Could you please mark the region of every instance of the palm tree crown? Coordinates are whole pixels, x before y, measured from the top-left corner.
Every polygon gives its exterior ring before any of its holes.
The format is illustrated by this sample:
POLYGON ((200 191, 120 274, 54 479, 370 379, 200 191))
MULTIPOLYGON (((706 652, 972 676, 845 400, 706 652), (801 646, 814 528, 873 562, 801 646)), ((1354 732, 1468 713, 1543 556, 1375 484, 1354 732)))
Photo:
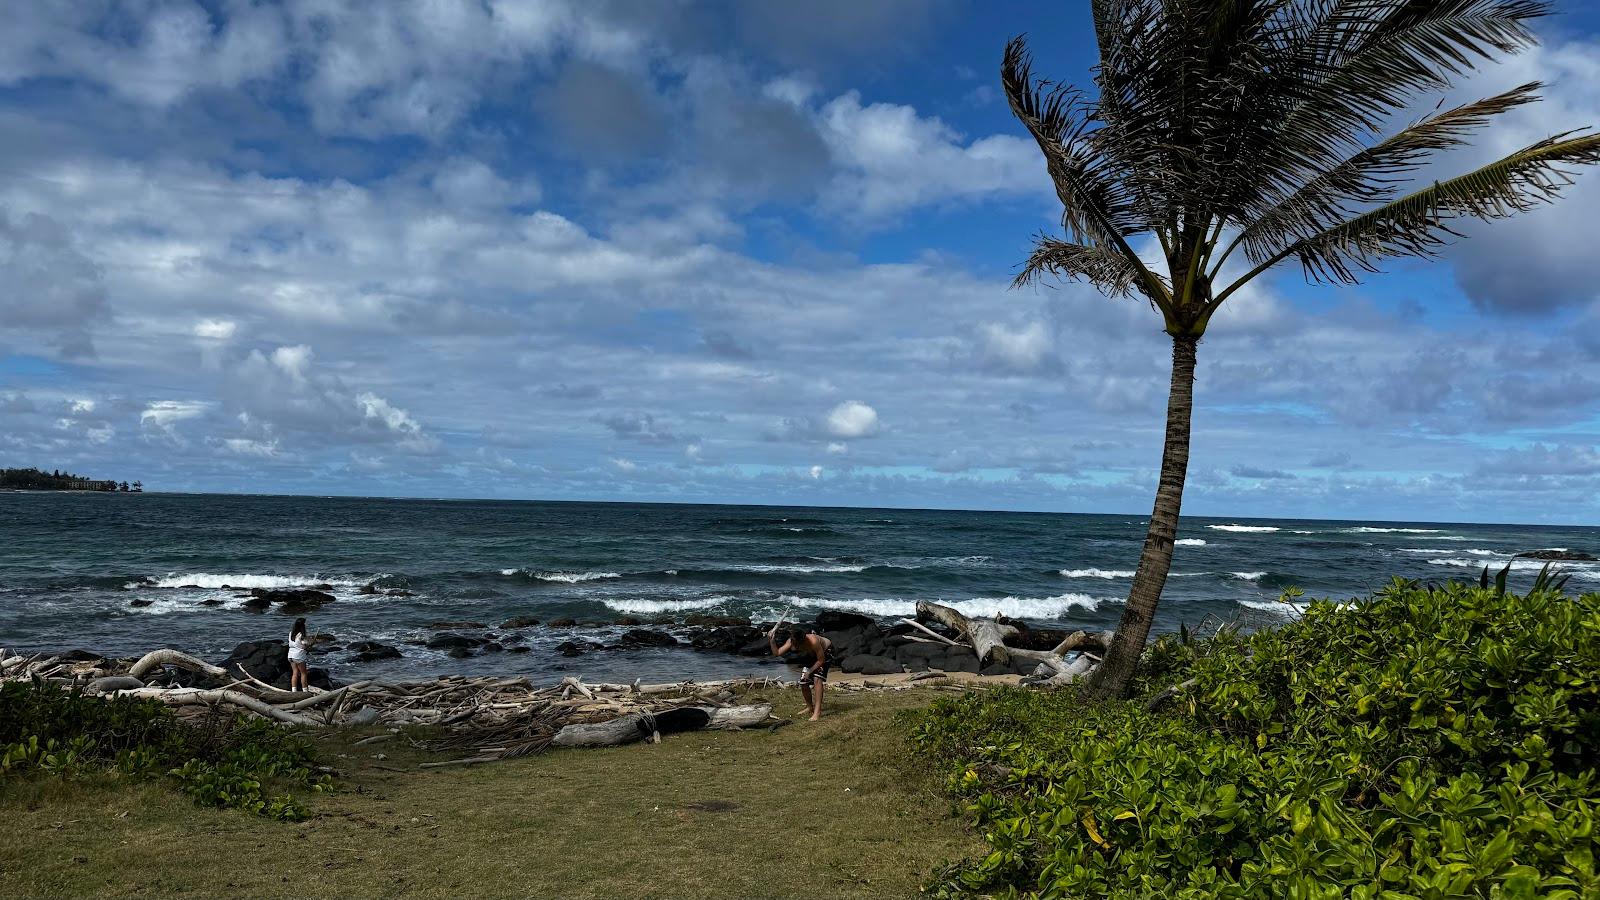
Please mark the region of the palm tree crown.
POLYGON ((1042 234, 1016 282, 1025 285, 1045 275, 1092 282, 1110 296, 1142 296, 1161 314, 1173 344, 1173 366, 1161 470, 1147 537, 1116 636, 1090 683, 1099 695, 1127 694, 1172 561, 1188 459, 1196 346, 1218 308, 1243 285, 1292 257, 1310 279, 1352 283, 1390 257, 1431 257, 1452 237, 1461 218, 1498 219, 1554 199, 1570 181, 1569 167, 1600 162, 1600 135, 1572 131, 1546 138, 1468 173, 1418 186, 1417 173, 1501 114, 1537 99, 1538 83, 1423 116, 1402 127, 1394 127, 1429 94, 1438 94, 1482 63, 1534 44, 1530 23, 1548 10, 1541 0, 1091 0, 1100 57, 1093 94, 1035 78, 1025 41, 1018 37, 1007 46, 1000 75, 1012 110, 1038 143, 1063 209, 1061 238, 1042 234), (1148 264, 1134 245, 1149 247, 1152 235, 1161 248, 1161 264, 1148 264))

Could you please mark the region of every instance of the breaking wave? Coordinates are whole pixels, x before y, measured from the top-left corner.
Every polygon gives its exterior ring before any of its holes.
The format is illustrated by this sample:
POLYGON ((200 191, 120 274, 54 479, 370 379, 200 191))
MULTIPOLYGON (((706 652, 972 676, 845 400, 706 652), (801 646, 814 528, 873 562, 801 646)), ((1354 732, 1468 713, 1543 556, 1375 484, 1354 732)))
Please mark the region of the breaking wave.
POLYGON ((1174 543, 1178 546, 1204 546, 1208 543, 1203 539, 1193 538, 1187 538, 1183 539, 1177 539, 1174 543))
POLYGON ((603 600, 604 605, 615 611, 634 614, 648 614, 671 613, 682 611, 706 609, 721 606, 734 598, 722 596, 683 600, 610 599, 603 600))
MULTIPOLYGON (((944 601, 944 605, 950 606, 969 616, 1005 616, 1022 619, 1051 619, 1063 616, 1073 609, 1094 611, 1102 600, 1085 594, 1068 593, 1044 598, 1021 598, 1012 596, 951 601, 944 601)), ((779 602, 796 607, 845 610, 887 618, 909 617, 915 615, 916 603, 910 600, 868 598, 847 600, 800 597, 786 595, 778 598, 779 602)))
POLYGON ((1432 529, 1389 527, 1359 526, 1341 530, 1347 533, 1395 533, 1418 534, 1439 534, 1443 529, 1432 529))
POLYGON ((1108 570, 1096 568, 1087 568, 1085 569, 1060 570, 1059 574, 1068 578, 1100 578, 1104 579, 1131 578, 1136 574, 1134 570, 1108 570))
POLYGON ((578 572, 543 571, 513 568, 500 570, 502 576, 524 576, 539 581, 570 584, 601 580, 616 579, 623 577, 620 573, 592 571, 578 572))
POLYGON ((1210 529, 1222 531, 1249 533, 1264 533, 1277 532, 1281 530, 1279 527, 1271 526, 1259 526, 1232 524, 1226 524, 1224 525, 1210 525, 1204 526, 1210 529))
POLYGON ((253 588, 272 589, 305 588, 321 585, 329 585, 339 587, 361 587, 381 576, 365 579, 337 578, 312 575, 226 574, 202 573, 171 573, 162 577, 127 583, 127 589, 150 588, 183 588, 190 587, 210 589, 232 588, 237 589, 249 589, 253 588))
POLYGON ((1259 581, 1269 573, 1262 571, 1256 571, 1254 572, 1230 572, 1231 576, 1235 578, 1247 581, 1255 582, 1259 581))

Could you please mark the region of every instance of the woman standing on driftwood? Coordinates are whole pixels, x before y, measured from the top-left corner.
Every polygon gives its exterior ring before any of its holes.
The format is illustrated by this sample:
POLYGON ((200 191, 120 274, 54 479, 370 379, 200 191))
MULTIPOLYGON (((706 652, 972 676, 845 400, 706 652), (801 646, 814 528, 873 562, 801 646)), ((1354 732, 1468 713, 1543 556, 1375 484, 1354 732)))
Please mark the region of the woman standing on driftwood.
POLYGON ((791 652, 815 658, 803 668, 799 683, 810 714, 810 721, 819 721, 822 709, 824 688, 833 657, 831 640, 810 632, 808 628, 797 624, 788 629, 784 643, 780 646, 776 643, 777 623, 768 634, 769 647, 774 656, 781 656, 791 652))
POLYGON ((302 617, 296 619, 291 629, 288 644, 288 659, 291 670, 291 691, 300 691, 309 690, 308 677, 310 640, 308 636, 306 619, 302 617))

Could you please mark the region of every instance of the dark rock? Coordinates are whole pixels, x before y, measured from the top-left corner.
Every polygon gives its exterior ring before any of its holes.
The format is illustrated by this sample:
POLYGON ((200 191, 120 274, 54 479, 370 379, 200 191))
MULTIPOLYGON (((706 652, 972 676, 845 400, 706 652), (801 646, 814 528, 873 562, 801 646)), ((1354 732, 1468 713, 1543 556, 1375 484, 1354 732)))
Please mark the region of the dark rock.
POLYGON ((500 643, 491 640, 483 644, 481 648, 484 652, 500 652, 504 650, 504 648, 500 643))
POLYGON ((695 627, 711 627, 715 628, 741 626, 750 626, 751 622, 748 617, 727 616, 721 616, 702 614, 692 614, 685 618, 684 624, 695 627))
POLYGON ((89 662, 98 662, 107 658, 96 652, 85 649, 73 649, 59 655, 58 659, 62 661, 89 662))
POLYGON ((517 646, 512 646, 507 648, 507 652, 512 653, 526 653, 531 652, 531 648, 519 645, 517 646))
POLYGON ((831 641, 836 655, 842 658, 869 652, 872 643, 881 637, 882 632, 876 624, 872 623, 865 626, 838 631, 824 631, 821 635, 831 641))
POLYGON ((357 594, 366 595, 376 595, 380 593, 380 590, 375 583, 369 583, 358 590, 357 594))
POLYGON ((348 649, 354 652, 358 660, 364 662, 386 659, 401 658, 402 654, 397 648, 375 641, 357 641, 349 645, 348 649))
POLYGON ((330 592, 334 589, 334 585, 323 583, 311 586, 311 589, 322 592, 330 592))
POLYGON ((600 644, 585 640, 573 641, 569 640, 557 645, 555 649, 560 655, 568 657, 575 657, 594 650, 603 649, 600 644))
POLYGON ((717 627, 709 627, 696 631, 692 636, 690 642, 695 649, 703 651, 745 655, 765 655, 768 651, 764 633, 758 628, 747 625, 728 625, 717 627), (754 648, 752 652, 746 652, 750 648, 754 648))
POLYGON ((201 600, 199 605, 211 606, 215 606, 219 605, 223 602, 220 598, 212 597, 208 597, 201 600))
POLYGON ((622 635, 613 648, 618 649, 630 649, 648 647, 676 646, 680 643, 677 638, 664 632, 641 629, 632 629, 622 635))
POLYGON ((928 661, 937 658, 944 657, 948 649, 948 645, 928 643, 908 643, 895 648, 894 656, 903 662, 914 660, 928 661))
POLYGON ((429 629, 438 630, 475 629, 485 629, 489 627, 485 624, 481 623, 466 621, 447 621, 431 623, 427 626, 429 629))
POLYGON ((569 617, 561 617, 551 620, 548 624, 549 627, 572 627, 577 624, 575 620, 569 617))
POLYGON ((250 591, 253 603, 246 602, 247 607, 254 609, 265 607, 256 605, 262 602, 266 604, 279 603, 278 612, 288 615, 299 615, 316 610, 323 605, 336 599, 333 595, 320 590, 311 589, 278 590, 257 588, 250 591))
POLYGON ((153 604, 153 600, 144 599, 135 599, 130 601, 130 607, 137 608, 141 608, 150 606, 153 604))
POLYGON ((867 654, 860 654, 844 659, 840 666, 843 671, 859 673, 870 675, 883 675, 902 672, 903 668, 899 662, 885 657, 867 654))
MULTIPOLYGON (((290 683, 290 670, 287 658, 287 646, 284 640, 259 640, 241 643, 219 665, 232 674, 251 677, 280 688, 287 689, 290 683)), ((325 668, 312 667, 308 671, 308 681, 313 686, 331 690, 332 682, 325 668)), ((221 686, 198 684, 194 686, 221 686)))
POLYGON ((413 592, 401 589, 391 589, 384 592, 386 596, 395 597, 409 597, 414 596, 413 592))
POLYGON ((999 663, 993 663, 982 668, 979 673, 984 676, 996 676, 1014 674, 1012 666, 999 663))
POLYGON ((817 615, 814 627, 818 632, 840 631, 877 625, 876 620, 869 616, 837 610, 823 610, 817 615))
POLYGON ((472 651, 464 647, 456 647, 447 651, 447 655, 452 658, 459 659, 468 658, 472 656, 472 651))
POLYGON ((1586 552, 1566 550, 1542 549, 1540 550, 1526 551, 1515 554, 1516 558, 1526 558, 1539 560, 1560 561, 1600 561, 1600 559, 1586 552))
POLYGON ((643 625, 642 621, 634 617, 629 616, 627 617, 623 617, 617 620, 616 624, 620 626, 632 627, 643 625))
POLYGON ((975 655, 970 653, 950 653, 945 655, 938 665, 932 666, 946 672, 959 672, 978 673, 980 669, 978 661, 975 655))
POLYGON ((530 616, 518 616, 507 620, 500 625, 501 629, 512 629, 529 627, 540 625, 540 619, 530 616))
POLYGON ((468 649, 479 646, 486 642, 482 639, 470 637, 451 632, 445 632, 435 635, 426 641, 426 646, 433 649, 468 649))
POLYGON ((267 597, 251 594, 248 598, 244 600, 243 608, 250 611, 259 612, 264 611, 270 607, 271 601, 267 597))

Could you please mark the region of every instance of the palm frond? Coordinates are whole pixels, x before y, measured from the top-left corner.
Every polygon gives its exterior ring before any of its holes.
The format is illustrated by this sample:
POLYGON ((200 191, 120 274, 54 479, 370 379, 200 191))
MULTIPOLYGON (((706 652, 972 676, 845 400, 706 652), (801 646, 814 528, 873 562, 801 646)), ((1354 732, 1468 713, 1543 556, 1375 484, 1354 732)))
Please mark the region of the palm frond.
POLYGON ((1473 103, 1440 112, 1410 126, 1310 178, 1291 195, 1253 220, 1241 233, 1235 243, 1243 247, 1247 257, 1259 264, 1295 240, 1312 236, 1354 215, 1363 207, 1392 200, 1402 185, 1435 153, 1461 145, 1469 135, 1497 115, 1538 99, 1539 83, 1533 82, 1473 103))
POLYGON ((1110 296, 1127 298, 1137 289, 1142 274, 1121 252, 1101 246, 1064 241, 1041 234, 1037 237, 1034 250, 1013 282, 1014 288, 1036 283, 1047 275, 1069 280, 1086 280, 1110 296))
POLYGON ((1536 42, 1529 22, 1547 12, 1544 0, 1340 0, 1328 7, 1325 16, 1284 63, 1297 83, 1295 101, 1258 166, 1264 189, 1262 207, 1278 202, 1309 174, 1328 168, 1359 148, 1423 90, 1446 90, 1452 80, 1499 53, 1514 53, 1536 42))
POLYGON ((1573 181, 1565 166, 1600 164, 1600 133, 1573 137, 1571 133, 1548 138, 1467 174, 1429 186, 1292 244, 1265 265, 1292 254, 1298 257, 1310 278, 1353 283, 1358 271, 1376 272, 1376 263, 1385 257, 1431 256, 1451 238, 1459 235, 1449 224, 1459 218, 1495 219, 1511 216, 1555 199, 1573 181))

